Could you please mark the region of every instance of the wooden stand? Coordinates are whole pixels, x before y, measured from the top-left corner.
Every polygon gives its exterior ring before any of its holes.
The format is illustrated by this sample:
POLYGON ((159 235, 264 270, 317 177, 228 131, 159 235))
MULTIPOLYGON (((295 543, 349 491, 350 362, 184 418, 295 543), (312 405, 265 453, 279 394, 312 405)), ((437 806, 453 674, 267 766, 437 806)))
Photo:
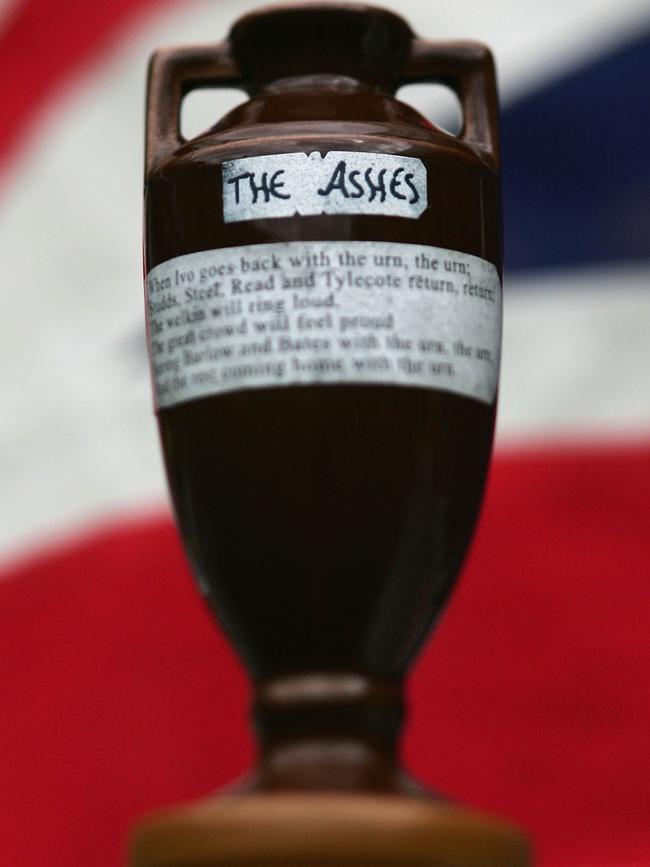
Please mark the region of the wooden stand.
POLYGON ((511 826, 475 812, 439 801, 407 796, 294 793, 272 793, 217 797, 194 805, 167 810, 141 826, 134 841, 132 867, 286 867, 358 867, 483 867, 526 867, 528 863, 526 842, 521 833, 511 826))

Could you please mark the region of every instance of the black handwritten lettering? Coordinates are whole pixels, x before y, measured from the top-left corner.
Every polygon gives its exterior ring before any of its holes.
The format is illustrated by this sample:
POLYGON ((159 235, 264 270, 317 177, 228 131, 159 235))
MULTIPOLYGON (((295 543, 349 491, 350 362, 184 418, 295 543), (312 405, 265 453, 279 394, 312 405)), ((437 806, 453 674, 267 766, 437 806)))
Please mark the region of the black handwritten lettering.
POLYGON ((279 169, 272 175, 269 186, 271 195, 272 195, 278 198, 286 200, 291 198, 290 194, 286 194, 278 192, 278 188, 285 186, 284 181, 279 181, 277 180, 279 176, 285 173, 285 169, 279 169))
POLYGON ((399 167, 394 171, 393 176, 390 183, 390 192, 396 199, 406 200, 407 197, 398 191, 398 189, 402 183, 400 179, 399 180, 399 175, 405 171, 403 167, 399 167))
POLYGON ((261 193, 264 198, 264 202, 268 203, 272 197, 283 199, 291 199, 290 194, 279 192, 280 188, 284 187, 284 181, 279 181, 279 176, 285 173, 284 169, 275 170, 269 181, 268 172, 263 172, 259 183, 255 181, 256 176, 254 172, 246 172, 228 180, 228 184, 235 184, 235 200, 238 205, 240 202, 240 189, 239 185, 240 181, 248 180, 253 204, 257 203, 261 193))
POLYGON ((349 181, 351 186, 354 187, 357 192, 355 193, 350 193, 350 198, 359 198, 363 197, 364 193, 363 187, 359 183, 356 178, 361 174, 359 170, 353 170, 349 176, 349 181))
POLYGON ((251 177, 253 173, 249 172, 245 172, 233 178, 228 180, 227 184, 235 184, 235 200, 238 205, 240 203, 239 182, 251 177))
POLYGON ((347 167, 345 161, 341 160, 337 165, 325 189, 319 188, 317 191, 320 196, 329 196, 333 190, 337 189, 342 193, 344 197, 348 198, 350 194, 348 192, 345 185, 346 171, 347 167))
POLYGON ((404 180, 406 184, 413 192, 413 196, 409 200, 409 204, 414 204, 419 200, 420 196, 418 191, 412 181, 413 177, 414 177, 413 173, 407 173, 404 180))
POLYGON ((368 201, 372 202, 377 194, 380 194, 380 202, 384 203, 386 196, 386 189, 384 183, 384 178, 386 173, 386 169, 382 169, 379 173, 378 178, 376 183, 373 183, 371 176, 372 172, 372 167, 369 167, 364 174, 370 193, 368 201))
POLYGON ((388 213, 416 218, 427 205, 426 170, 421 160, 380 153, 331 152, 324 157, 319 153, 276 154, 257 158, 231 161, 224 170, 224 215, 226 222, 250 219, 260 216, 287 216, 297 211, 302 215, 324 213, 388 213), (233 189, 226 194, 229 185, 233 189))

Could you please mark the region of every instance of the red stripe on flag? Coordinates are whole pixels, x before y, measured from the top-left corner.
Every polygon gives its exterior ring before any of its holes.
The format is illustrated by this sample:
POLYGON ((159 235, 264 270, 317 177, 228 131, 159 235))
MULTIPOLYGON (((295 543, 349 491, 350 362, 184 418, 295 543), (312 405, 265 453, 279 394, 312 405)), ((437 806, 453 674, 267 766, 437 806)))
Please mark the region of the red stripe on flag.
POLYGON ((174 531, 166 518, 148 523, 112 529, 25 565, 0 579, 0 753, 2 759, 0 863, 25 867, 113 867, 124 862, 125 838, 134 818, 155 805, 200 795, 236 776, 252 759, 247 733, 245 681, 237 664, 194 590, 174 531))
POLYGON ((117 36, 138 16, 153 8, 167 6, 181 0, 95 0, 89 3, 66 0, 25 0, 18 4, 4 25, 0 37, 0 80, 2 84, 2 110, 0 114, 0 163, 6 160, 19 145, 21 137, 40 109, 65 82, 82 72, 83 68, 101 59, 117 36))
MULTIPOLYGON (((408 763, 427 783, 471 803, 514 817, 533 832, 539 848, 539 867, 625 867, 650 863, 648 834, 650 697, 648 525, 650 510, 650 446, 622 450, 528 454, 496 459, 479 534, 464 577, 440 629, 421 660, 411 684, 411 718, 405 750, 408 763)), ((194 591, 174 531, 164 520, 110 530, 13 570, 0 585, 0 752, 2 760, 0 861, 25 867, 107 867, 121 862, 128 828, 140 815, 158 804, 196 797, 233 779, 251 760, 244 677, 194 591)))
POLYGON ((513 817, 529 828, 539 846, 539 867, 639 867, 650 864, 648 825, 650 796, 650 631, 648 624, 650 576, 650 444, 616 448, 577 448, 498 458, 494 465, 486 505, 468 567, 441 627, 426 651, 413 680, 413 720, 407 743, 407 756, 429 784, 481 806, 513 817))

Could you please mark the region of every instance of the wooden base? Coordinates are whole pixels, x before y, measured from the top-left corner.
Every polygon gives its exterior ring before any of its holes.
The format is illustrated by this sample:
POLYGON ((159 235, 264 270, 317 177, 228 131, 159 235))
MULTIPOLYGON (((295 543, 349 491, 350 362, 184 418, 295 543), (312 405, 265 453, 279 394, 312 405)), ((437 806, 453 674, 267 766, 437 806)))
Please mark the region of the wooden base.
POLYGON ((296 793, 256 793, 216 797, 193 805, 164 811, 143 824, 136 834, 131 865, 135 867, 314 867, 454 867, 526 867, 529 863, 526 841, 519 831, 507 824, 446 802, 398 795, 368 795, 296 793))

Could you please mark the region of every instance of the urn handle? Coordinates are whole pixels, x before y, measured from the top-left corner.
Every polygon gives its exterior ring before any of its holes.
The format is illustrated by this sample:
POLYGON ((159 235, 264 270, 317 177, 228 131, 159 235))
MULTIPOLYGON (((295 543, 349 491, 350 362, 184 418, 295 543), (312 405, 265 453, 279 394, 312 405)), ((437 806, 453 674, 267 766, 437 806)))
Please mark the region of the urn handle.
POLYGON ((410 53, 400 80, 400 85, 425 82, 443 83, 455 91, 460 100, 463 112, 463 127, 459 135, 460 140, 478 147, 498 166, 499 160, 499 142, 498 137, 499 123, 498 102, 494 62, 490 50, 484 45, 474 42, 460 42, 436 43, 417 38, 412 41, 410 53))
POLYGON ((205 88, 242 86, 241 75, 232 57, 227 43, 223 43, 175 48, 164 48, 156 51, 150 60, 147 84, 145 171, 147 175, 158 162, 184 142, 180 132, 180 108, 182 100, 191 90, 205 88))

